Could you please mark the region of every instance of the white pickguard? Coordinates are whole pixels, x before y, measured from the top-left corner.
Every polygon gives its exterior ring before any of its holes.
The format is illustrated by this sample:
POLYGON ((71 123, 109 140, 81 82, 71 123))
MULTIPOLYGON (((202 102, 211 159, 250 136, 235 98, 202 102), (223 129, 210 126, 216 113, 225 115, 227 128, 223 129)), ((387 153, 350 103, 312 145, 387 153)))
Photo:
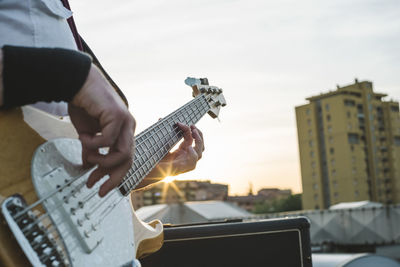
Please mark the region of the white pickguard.
POLYGON ((97 197, 98 188, 105 178, 97 183, 93 188, 89 189, 84 184, 91 170, 81 168, 81 145, 78 139, 53 139, 37 149, 32 161, 32 179, 39 199, 45 198, 52 192, 57 189, 56 185, 64 185, 68 181, 77 178, 75 182, 46 200, 43 204, 51 216, 51 220, 56 226, 61 236, 73 266, 120 266, 135 260, 135 253, 133 217, 133 212, 129 197, 123 197, 119 192, 112 191, 103 198, 97 197), (101 218, 106 207, 111 206, 118 203, 94 230, 91 226, 101 218), (62 201, 63 195, 67 195, 79 184, 84 185, 74 193, 74 197, 70 197, 68 203, 62 201), (89 215, 89 219, 85 219, 85 214, 91 212, 101 201, 107 201, 94 213, 89 215), (95 196, 88 201, 84 201, 87 196, 96 190, 95 196), (82 234, 85 229, 91 231, 88 237, 82 234), (82 226, 77 225, 77 220, 83 218, 82 226), (77 206, 73 213, 70 212, 72 206, 77 206), (83 207, 79 208, 79 201, 83 202, 83 207))

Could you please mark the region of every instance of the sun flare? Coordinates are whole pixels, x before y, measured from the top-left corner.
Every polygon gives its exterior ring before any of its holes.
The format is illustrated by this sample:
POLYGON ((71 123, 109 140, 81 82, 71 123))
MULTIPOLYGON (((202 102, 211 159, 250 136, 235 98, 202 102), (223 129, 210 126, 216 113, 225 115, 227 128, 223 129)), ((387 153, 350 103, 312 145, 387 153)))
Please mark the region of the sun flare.
POLYGON ((175 179, 176 178, 172 176, 168 176, 164 178, 163 181, 165 183, 170 183, 174 181, 175 179))

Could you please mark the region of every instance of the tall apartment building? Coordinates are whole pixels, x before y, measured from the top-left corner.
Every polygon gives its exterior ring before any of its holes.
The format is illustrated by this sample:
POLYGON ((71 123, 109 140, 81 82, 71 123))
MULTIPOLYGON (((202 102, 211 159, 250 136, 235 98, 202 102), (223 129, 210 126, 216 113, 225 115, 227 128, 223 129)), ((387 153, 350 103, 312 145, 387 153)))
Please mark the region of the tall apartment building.
POLYGON ((337 90, 307 98, 308 104, 296 107, 296 112, 301 169, 303 192, 303 209, 323 209, 340 202, 368 200, 380 202, 388 204, 400 202, 400 125, 399 102, 381 100, 388 95, 374 92, 372 83, 367 81, 359 82, 356 79, 355 84, 343 87, 338 86, 337 90))

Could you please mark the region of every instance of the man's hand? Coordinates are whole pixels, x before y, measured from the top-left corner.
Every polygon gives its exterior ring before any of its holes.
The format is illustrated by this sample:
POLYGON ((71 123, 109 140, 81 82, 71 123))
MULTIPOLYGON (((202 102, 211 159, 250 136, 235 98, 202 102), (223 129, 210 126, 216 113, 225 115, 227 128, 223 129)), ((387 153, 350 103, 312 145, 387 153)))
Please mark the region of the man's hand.
POLYGON ((171 153, 167 154, 160 163, 165 165, 169 170, 167 176, 173 176, 190 171, 195 169, 197 163, 201 158, 203 152, 205 148, 204 144, 203 135, 201 131, 194 125, 190 126, 190 127, 180 123, 177 123, 177 126, 183 131, 183 135, 184 139, 179 148, 171 153), (194 140, 195 143, 194 148, 192 145, 194 140))
POLYGON ((193 170, 196 166, 197 162, 201 159, 204 148, 205 150, 203 135, 201 131, 194 125, 190 126, 190 127, 180 123, 177 123, 177 126, 183 131, 183 135, 184 139, 178 149, 172 152, 167 154, 163 159, 149 174, 142 182, 138 187, 138 188, 146 186, 153 183, 161 180, 167 176, 173 176, 193 170), (192 146, 194 140, 195 145, 192 146))
POLYGON ((75 96, 69 106, 69 113, 71 120, 77 131, 82 145, 82 160, 85 165, 98 165, 98 168, 92 172, 86 184, 90 188, 99 180, 107 174, 111 177, 100 187, 99 195, 103 197, 111 190, 120 184, 122 179, 132 165, 134 153, 134 133, 136 122, 121 99, 96 66, 92 64, 88 77, 82 88, 75 96), (109 148, 108 153, 105 155, 99 153, 99 148, 109 148))

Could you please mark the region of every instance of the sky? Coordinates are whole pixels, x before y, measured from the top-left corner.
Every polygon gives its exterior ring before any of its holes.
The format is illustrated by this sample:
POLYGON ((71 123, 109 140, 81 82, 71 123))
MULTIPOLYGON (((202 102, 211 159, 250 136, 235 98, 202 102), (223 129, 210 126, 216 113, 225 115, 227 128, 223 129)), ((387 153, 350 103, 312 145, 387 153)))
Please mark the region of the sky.
POLYGON ((229 184, 229 194, 247 194, 251 186, 254 192, 269 187, 289 188, 296 192, 302 192, 295 112, 295 107, 306 103, 306 97, 335 89, 337 84, 341 86, 353 83, 355 79, 373 81, 375 91, 386 93, 395 100, 400 101, 400 2, 396 0, 362 0, 308 1, 282 0, 278 1, 258 0, 158 0, 148 1, 126 0, 113 1, 97 0, 70 0, 78 30, 95 53, 105 68, 126 95, 130 103, 130 109, 137 122, 137 134, 191 99, 191 88, 183 84, 186 77, 207 77, 210 83, 223 89, 228 104, 220 113, 220 123, 207 115, 197 124, 204 134, 206 149, 195 170, 180 176, 180 179, 198 179, 229 184))

